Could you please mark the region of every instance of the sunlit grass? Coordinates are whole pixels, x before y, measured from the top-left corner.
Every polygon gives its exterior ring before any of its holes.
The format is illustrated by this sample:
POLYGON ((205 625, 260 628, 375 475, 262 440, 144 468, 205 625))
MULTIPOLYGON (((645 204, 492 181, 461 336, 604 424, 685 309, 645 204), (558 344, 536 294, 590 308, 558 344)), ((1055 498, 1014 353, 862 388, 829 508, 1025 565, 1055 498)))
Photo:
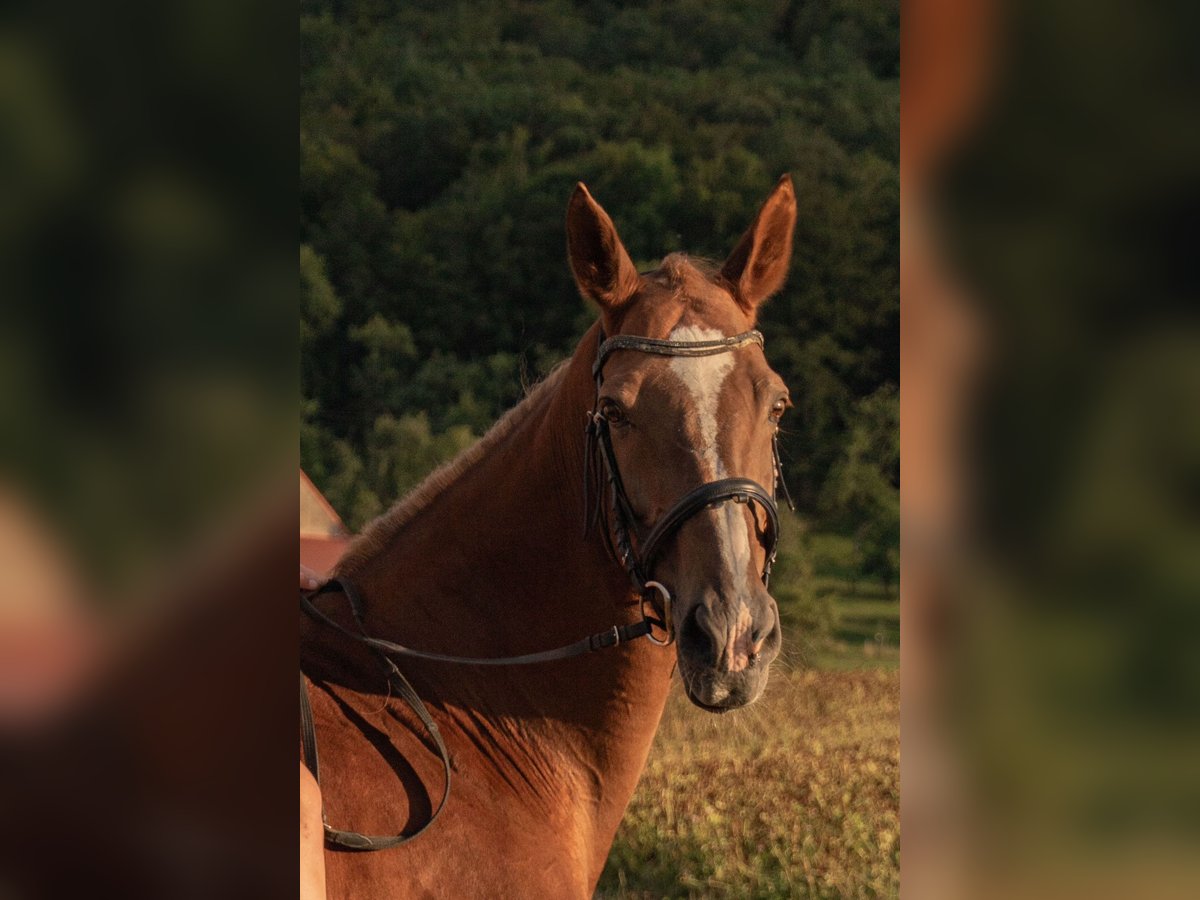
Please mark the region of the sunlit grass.
POLYGON ((617 836, 596 896, 601 898, 760 897, 876 898, 897 896, 899 887, 899 687, 897 674, 879 669, 850 672, 826 672, 782 669, 774 672, 765 697, 748 709, 717 717, 693 708, 679 690, 673 692, 645 772, 617 836))

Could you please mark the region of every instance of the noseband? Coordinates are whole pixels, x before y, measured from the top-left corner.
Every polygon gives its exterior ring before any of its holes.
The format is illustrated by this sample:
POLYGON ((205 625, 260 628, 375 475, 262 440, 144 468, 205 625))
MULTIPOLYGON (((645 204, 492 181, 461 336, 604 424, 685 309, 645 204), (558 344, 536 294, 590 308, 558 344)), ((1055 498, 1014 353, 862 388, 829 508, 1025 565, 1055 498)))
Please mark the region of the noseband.
MULTIPOLYGON (((766 527, 758 534, 766 553, 761 579, 766 586, 776 557, 779 534, 779 517, 775 494, 749 478, 733 477, 707 482, 687 492, 660 518, 634 549, 632 536, 635 516, 621 477, 611 438, 610 424, 599 410, 605 360, 615 351, 626 350, 672 357, 703 357, 727 353, 749 344, 764 345, 763 335, 755 330, 711 341, 672 341, 620 334, 606 339, 600 330, 593 373, 596 383, 595 401, 586 426, 585 475, 585 534, 604 517, 603 536, 610 551, 626 570, 636 591, 653 604, 653 588, 658 590, 665 605, 669 603, 669 593, 657 582, 647 580, 660 553, 684 522, 702 510, 731 501, 761 506, 766 515, 766 527), (609 484, 611 521, 607 516, 598 496, 604 479, 609 484), (595 447, 599 446, 603 470, 597 466, 595 447)), ((792 506, 783 476, 776 434, 771 440, 775 483, 782 487, 787 503, 792 506)), ((661 613, 670 630, 669 610, 664 608, 661 613)))

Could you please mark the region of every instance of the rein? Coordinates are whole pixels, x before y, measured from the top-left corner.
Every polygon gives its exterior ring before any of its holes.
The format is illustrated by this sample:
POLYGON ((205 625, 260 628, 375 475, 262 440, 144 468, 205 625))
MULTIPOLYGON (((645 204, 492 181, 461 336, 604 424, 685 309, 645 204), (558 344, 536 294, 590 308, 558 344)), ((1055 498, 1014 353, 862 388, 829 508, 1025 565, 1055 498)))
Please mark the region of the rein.
MULTIPOLYGON (((681 497, 639 542, 635 553, 632 539, 634 514, 622 481, 607 421, 599 411, 604 362, 611 353, 621 350, 680 357, 701 357, 725 353, 752 343, 763 346, 763 334, 754 330, 714 341, 672 341, 625 335, 606 338, 600 330, 592 373, 596 381, 596 398, 585 429, 585 536, 603 515, 598 497, 592 506, 593 484, 605 476, 611 492, 612 521, 605 516, 604 541, 610 552, 624 567, 641 599, 641 621, 615 626, 563 646, 544 651, 508 657, 463 657, 418 650, 368 635, 363 628, 363 602, 355 586, 345 578, 334 578, 315 590, 300 595, 301 608, 308 616, 371 650, 384 667, 388 683, 411 708, 431 736, 442 763, 444 778, 443 796, 427 822, 411 834, 373 836, 331 827, 321 811, 326 842, 343 848, 368 851, 390 848, 410 841, 429 829, 445 807, 451 789, 451 765, 447 748, 431 714, 391 657, 398 656, 457 665, 525 665, 567 659, 626 643, 643 636, 662 647, 675 640, 670 590, 647 577, 663 547, 687 520, 700 511, 729 501, 760 505, 766 513, 767 525, 759 536, 767 552, 761 580, 767 585, 776 556, 779 531, 778 509, 774 494, 749 478, 732 477, 702 484, 681 497), (350 631, 317 608, 312 602, 317 596, 339 592, 347 598, 359 631, 350 631), (661 617, 646 613, 647 603, 655 613, 654 592, 662 606, 661 617), (599 446, 605 472, 597 470, 595 447, 599 446), (666 634, 662 640, 653 634, 656 626, 666 634)), ((300 718, 303 759, 319 785, 320 779, 315 727, 305 675, 300 673, 300 718)), ((792 507, 783 476, 776 435, 772 442, 774 477, 792 507)))
MULTIPOLYGON (((400 845, 415 838, 432 826, 448 800, 451 788, 451 767, 448 751, 435 722, 417 693, 388 654, 454 664, 479 665, 523 665, 571 658, 646 636, 656 643, 666 644, 653 637, 653 627, 667 628, 665 621, 646 615, 644 603, 642 620, 633 624, 618 625, 555 649, 520 656, 474 658, 433 653, 405 647, 396 643, 371 637, 362 630, 363 602, 355 586, 346 578, 334 578, 312 592, 300 595, 300 607, 307 615, 355 642, 370 648, 383 665, 389 684, 416 714, 432 739, 443 766, 444 784, 442 797, 428 821, 414 833, 381 836, 334 828, 328 822, 322 808, 322 820, 326 841, 346 849, 379 850, 400 845), (318 609, 311 601, 317 596, 341 592, 347 599, 359 631, 351 631, 318 609)), ((304 760, 319 785, 320 778, 315 726, 305 676, 300 672, 300 726, 304 760)))

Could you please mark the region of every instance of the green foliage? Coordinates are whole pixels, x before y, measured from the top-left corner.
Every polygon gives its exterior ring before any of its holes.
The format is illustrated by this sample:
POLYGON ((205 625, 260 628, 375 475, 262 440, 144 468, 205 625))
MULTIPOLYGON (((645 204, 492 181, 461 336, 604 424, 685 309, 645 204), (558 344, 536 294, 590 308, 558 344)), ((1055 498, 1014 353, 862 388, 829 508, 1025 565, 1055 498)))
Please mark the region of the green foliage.
POLYGON ((427 415, 420 413, 398 417, 385 413, 376 419, 368 433, 364 452, 358 454, 346 440, 333 439, 306 420, 301 427, 301 451, 303 457, 312 460, 311 477, 320 477, 327 497, 352 528, 358 528, 385 510, 384 503, 402 496, 415 486, 431 471, 472 445, 476 439, 469 428, 459 425, 438 433, 433 432, 427 415))
POLYGON ((377 419, 368 437, 367 456, 372 465, 363 473, 367 483, 377 497, 400 497, 414 486, 432 469, 466 449, 475 441, 469 429, 464 426, 454 426, 439 434, 432 433, 427 416, 420 414, 398 418, 385 414, 377 419))
POLYGON ((327 332, 341 312, 341 305, 325 273, 324 262, 309 245, 300 244, 300 311, 301 345, 303 350, 311 346, 316 337, 327 332))
POLYGON ((308 0, 301 6, 300 178, 303 395, 302 464, 353 525, 393 501, 412 473, 483 430, 520 396, 521 385, 570 353, 593 314, 578 297, 564 256, 564 206, 576 181, 585 181, 613 216, 636 263, 647 267, 674 249, 723 260, 782 171, 793 173, 800 208, 790 280, 760 316, 772 363, 789 383, 797 409, 786 421, 781 447, 793 492, 807 516, 822 516, 852 534, 876 517, 862 563, 882 575, 892 534, 885 492, 829 486, 831 473, 860 465, 849 447, 862 400, 898 382, 899 60, 898 4, 872 0, 609 3, 338 3, 308 0), (425 421, 416 438, 395 423, 425 421))
POLYGON ((814 538, 805 522, 798 517, 781 510, 781 531, 776 563, 771 576, 771 592, 777 601, 781 619, 786 635, 803 645, 802 655, 812 648, 819 646, 831 636, 835 623, 835 613, 828 594, 818 593, 816 579, 818 556, 814 551, 814 538))
POLYGON ((783 518, 777 562, 771 578, 771 592, 777 601, 784 635, 783 663, 825 669, 894 668, 899 662, 899 608, 887 585, 863 577, 876 574, 865 570, 859 537, 814 530, 810 522, 781 510, 783 518))
POLYGON ((858 543, 861 570, 880 579, 889 586, 899 572, 899 393, 893 386, 885 386, 856 405, 850 427, 849 436, 841 457, 833 466, 826 484, 824 503, 829 516, 854 531, 858 543))

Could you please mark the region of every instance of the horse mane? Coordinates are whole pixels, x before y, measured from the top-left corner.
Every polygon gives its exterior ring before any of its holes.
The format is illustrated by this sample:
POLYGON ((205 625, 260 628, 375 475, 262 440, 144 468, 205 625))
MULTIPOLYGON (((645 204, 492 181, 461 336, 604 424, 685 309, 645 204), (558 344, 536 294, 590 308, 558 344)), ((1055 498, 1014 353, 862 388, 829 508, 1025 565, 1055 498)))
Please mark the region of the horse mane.
POLYGON ((512 434, 539 402, 551 393, 561 379, 569 358, 559 363, 542 379, 529 387, 524 398, 500 417, 482 438, 453 458, 439 466, 407 494, 398 500, 386 511, 370 522, 353 542, 336 565, 333 574, 337 576, 351 576, 392 543, 401 530, 427 509, 446 490, 502 441, 512 434))
POLYGON ((680 251, 669 254, 663 258, 658 271, 665 275, 673 284, 683 287, 689 281, 697 277, 707 280, 711 280, 720 273, 720 264, 713 260, 704 257, 696 256, 680 251))

